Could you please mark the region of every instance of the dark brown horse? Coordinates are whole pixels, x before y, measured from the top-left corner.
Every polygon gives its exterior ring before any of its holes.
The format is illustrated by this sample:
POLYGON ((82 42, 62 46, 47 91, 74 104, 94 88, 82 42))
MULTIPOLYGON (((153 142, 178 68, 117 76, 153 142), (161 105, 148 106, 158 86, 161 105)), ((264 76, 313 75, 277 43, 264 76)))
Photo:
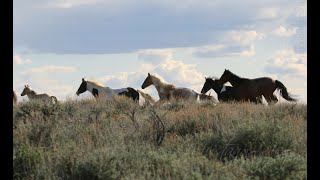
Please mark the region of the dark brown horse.
POLYGON ((247 100, 263 95, 268 103, 273 102, 277 103, 276 102, 278 101, 277 97, 273 94, 275 90, 279 90, 280 91, 280 95, 285 99, 289 101, 297 101, 295 98, 291 97, 291 96, 288 92, 286 87, 279 81, 277 80, 273 80, 272 78, 268 77, 262 77, 253 79, 243 78, 240 77, 230 71, 226 69, 225 70, 223 74, 219 80, 217 80, 217 84, 219 85, 223 85, 225 83, 229 81, 234 88, 234 94, 238 99, 247 100))
MULTIPOLYGON (((218 85, 217 81, 220 79, 214 78, 209 77, 204 79, 206 80, 201 91, 201 93, 205 94, 207 92, 211 89, 213 89, 216 93, 219 101, 238 101, 242 99, 238 99, 234 94, 234 88, 231 86, 222 85, 218 85)), ((254 98, 250 98, 250 101, 253 102, 258 103, 262 103, 262 96, 261 96, 254 98)))

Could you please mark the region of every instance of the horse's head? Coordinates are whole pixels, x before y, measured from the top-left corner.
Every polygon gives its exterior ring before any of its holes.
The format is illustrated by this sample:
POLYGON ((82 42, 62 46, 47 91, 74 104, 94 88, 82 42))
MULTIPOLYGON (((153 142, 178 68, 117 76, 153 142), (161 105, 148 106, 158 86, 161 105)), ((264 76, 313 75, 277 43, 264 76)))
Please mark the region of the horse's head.
POLYGON ((233 74, 232 72, 227 69, 226 68, 224 72, 218 81, 217 79, 216 81, 218 85, 222 85, 227 82, 232 78, 233 74))
POLYGON ((22 93, 21 92, 21 96, 23 96, 29 94, 31 91, 30 87, 28 86, 30 85, 25 85, 25 86, 22 93))
POLYGON ((214 81, 212 78, 209 78, 205 77, 205 81, 206 80, 201 91, 202 94, 204 94, 210 90, 212 88, 214 81))
POLYGON ((83 77, 82 79, 82 84, 81 82, 80 86, 77 91, 76 93, 79 97, 79 94, 84 93, 86 90, 87 92, 87 83, 85 79, 83 77))
POLYGON ((146 79, 144 81, 141 87, 143 89, 144 89, 149 86, 153 84, 152 76, 151 76, 149 72, 148 75, 146 79))

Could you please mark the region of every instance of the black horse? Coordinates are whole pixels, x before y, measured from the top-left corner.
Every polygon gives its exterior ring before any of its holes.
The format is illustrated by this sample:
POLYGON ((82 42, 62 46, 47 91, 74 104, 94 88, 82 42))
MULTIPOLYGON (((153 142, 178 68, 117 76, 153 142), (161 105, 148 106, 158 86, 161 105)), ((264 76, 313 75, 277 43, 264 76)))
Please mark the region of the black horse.
POLYGON ((273 94, 276 89, 280 90, 280 95, 285 99, 288 101, 297 101, 295 98, 291 97, 291 96, 288 92, 286 87, 279 81, 273 79, 269 77, 262 77, 253 79, 243 78, 240 77, 236 75, 230 71, 226 69, 225 70, 223 74, 220 79, 216 81, 218 85, 222 85, 227 82, 229 81, 231 85, 235 88, 234 90, 234 94, 238 99, 245 100, 249 100, 256 97, 263 95, 268 103, 273 102, 277 103, 276 102, 278 101, 277 97, 273 94))
MULTIPOLYGON (((236 98, 238 97, 234 95, 234 87, 230 86, 222 85, 220 85, 217 83, 218 79, 209 77, 204 79, 206 80, 201 91, 201 93, 205 94, 207 92, 211 89, 213 89, 216 93, 219 101, 239 101, 242 99, 236 98)), ((262 103, 262 96, 260 96, 256 98, 251 98, 250 101, 253 102, 258 103, 262 103)))

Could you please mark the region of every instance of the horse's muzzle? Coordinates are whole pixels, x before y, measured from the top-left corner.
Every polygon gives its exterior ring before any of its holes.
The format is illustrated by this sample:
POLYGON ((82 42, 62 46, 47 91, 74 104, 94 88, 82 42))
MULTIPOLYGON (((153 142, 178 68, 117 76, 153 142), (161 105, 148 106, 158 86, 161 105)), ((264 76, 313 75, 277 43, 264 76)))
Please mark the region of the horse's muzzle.
POLYGON ((78 90, 76 93, 77 96, 79 96, 78 90))

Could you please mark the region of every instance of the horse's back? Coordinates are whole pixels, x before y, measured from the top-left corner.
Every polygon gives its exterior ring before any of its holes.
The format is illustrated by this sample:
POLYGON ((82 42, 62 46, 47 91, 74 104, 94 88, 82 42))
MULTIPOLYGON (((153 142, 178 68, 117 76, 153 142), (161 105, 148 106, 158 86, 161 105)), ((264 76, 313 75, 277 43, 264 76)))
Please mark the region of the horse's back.
POLYGON ((175 88, 172 92, 172 96, 176 98, 183 98, 185 99, 192 98, 196 99, 198 95, 198 93, 191 89, 190 88, 178 87, 179 88, 175 88))
POLYGON ((274 91, 276 87, 276 85, 275 80, 269 77, 261 77, 259 78, 253 79, 252 83, 251 84, 256 87, 257 87, 261 90, 270 91, 268 90, 273 91, 274 91))

